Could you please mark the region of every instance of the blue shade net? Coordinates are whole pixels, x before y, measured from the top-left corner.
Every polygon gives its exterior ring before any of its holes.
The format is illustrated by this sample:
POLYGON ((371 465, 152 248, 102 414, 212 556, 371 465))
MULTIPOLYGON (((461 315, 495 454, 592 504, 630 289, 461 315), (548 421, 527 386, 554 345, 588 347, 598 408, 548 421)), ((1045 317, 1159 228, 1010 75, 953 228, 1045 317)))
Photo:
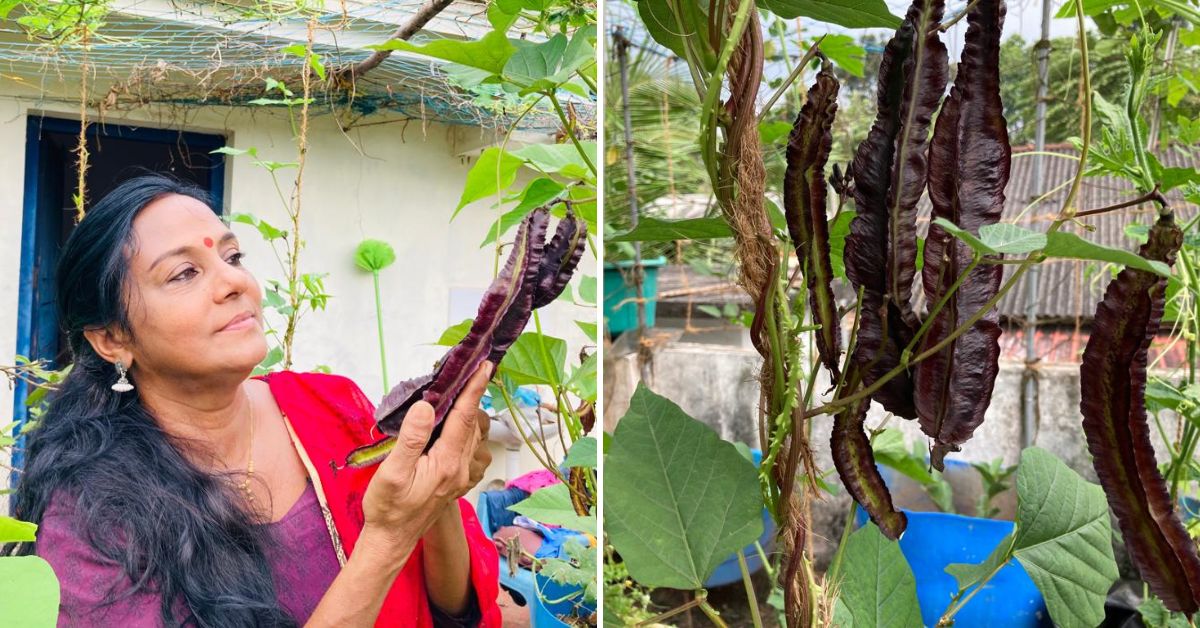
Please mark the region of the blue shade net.
MULTIPOLYGON (((317 18, 313 49, 328 69, 359 62, 373 54, 366 46, 384 43, 421 7, 421 1, 403 0, 317 2, 302 0, 287 3, 258 1, 108 0, 107 12, 86 46, 77 41, 48 43, 20 21, 25 14, 20 6, 0 22, 0 93, 16 93, 43 101, 80 102, 83 70, 86 60, 89 104, 104 110, 120 110, 154 103, 199 106, 265 106, 251 101, 283 97, 277 92, 266 93, 266 78, 282 81, 299 97, 303 58, 283 51, 290 46, 306 44, 308 20, 317 18)), ((311 113, 334 112, 361 116, 388 112, 406 118, 447 124, 507 128, 515 122, 526 104, 492 84, 474 87, 470 69, 397 50, 380 65, 358 79, 352 89, 330 89, 313 74, 311 113)), ((489 31, 485 3, 457 0, 431 21, 412 40, 415 44, 442 37, 476 39, 489 31)), ((518 129, 549 132, 560 127, 552 110, 538 108, 519 120, 518 129)), ((573 110, 585 125, 594 119, 594 102, 567 96, 573 110)), ((517 26, 509 37, 522 37, 517 26)))

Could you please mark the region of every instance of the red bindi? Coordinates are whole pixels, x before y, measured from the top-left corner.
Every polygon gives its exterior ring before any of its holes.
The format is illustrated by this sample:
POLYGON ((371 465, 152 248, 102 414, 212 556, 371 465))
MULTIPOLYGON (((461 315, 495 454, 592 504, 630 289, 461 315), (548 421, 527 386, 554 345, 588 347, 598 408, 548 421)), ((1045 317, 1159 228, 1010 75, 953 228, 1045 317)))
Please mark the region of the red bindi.
POLYGON ((203 241, 204 245, 209 248, 212 248, 213 244, 213 240, 209 237, 205 237, 203 241))

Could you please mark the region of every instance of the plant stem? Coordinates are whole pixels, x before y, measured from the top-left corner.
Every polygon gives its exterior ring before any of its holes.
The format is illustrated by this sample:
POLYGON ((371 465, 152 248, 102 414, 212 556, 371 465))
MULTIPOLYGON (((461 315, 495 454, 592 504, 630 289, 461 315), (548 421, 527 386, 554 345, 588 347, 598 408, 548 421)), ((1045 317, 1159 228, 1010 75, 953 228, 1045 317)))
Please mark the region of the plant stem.
POLYGON ((827 573, 826 581, 836 585, 841 569, 844 550, 855 523, 857 504, 852 501, 850 505, 849 513, 846 520, 835 554, 831 562, 831 566, 827 573))
POLYGON ((514 402, 507 390, 502 384, 498 388, 513 418, 513 422, 524 443, 542 466, 553 473, 562 483, 570 487, 570 483, 563 476, 556 465, 550 462, 553 458, 543 440, 538 441, 542 446, 542 454, 533 445, 534 439, 527 435, 524 429, 525 415, 514 402))
POLYGON ((383 389, 385 393, 390 390, 389 383, 382 316, 381 298, 379 278, 379 271, 375 270, 373 274, 377 323, 377 327, 383 384, 383 389))
POLYGON ((699 603, 700 610, 719 628, 727 628, 727 624, 721 619, 720 615, 712 606, 708 604, 706 600, 704 600, 699 603))
POLYGON ((762 623, 757 600, 747 563, 743 552, 739 549, 737 553, 738 562, 747 596, 748 603, 751 614, 751 618, 754 628, 762 628, 762 623))
POLYGON ((758 117, 758 122, 761 123, 769 113, 773 105, 786 93, 793 83, 802 73, 814 56, 818 53, 820 44, 826 36, 822 34, 812 45, 780 86, 768 100, 762 109, 758 117))
POLYGON ((564 129, 578 152, 593 175, 597 175, 597 169, 591 157, 583 147, 576 135, 575 130, 572 123, 565 113, 556 95, 552 89, 545 93, 551 101, 558 116, 564 127, 564 129))
MULTIPOLYGON (((518 116, 509 127, 506 132, 500 148, 502 153, 506 152, 512 136, 520 122, 545 98, 545 94, 539 94, 539 97, 527 106, 518 116)), ((501 242, 499 230, 501 225, 497 218, 495 238, 495 253, 493 261, 493 278, 499 273, 499 266, 503 243, 501 242)), ((500 165, 498 162, 497 167, 497 178, 499 178, 499 171, 500 165)), ((499 190, 497 194, 498 199, 503 197, 499 190)))
POLYGON ((582 424, 574 414, 571 406, 561 392, 562 386, 560 382, 558 370, 551 357, 545 344, 545 337, 542 331, 539 314, 536 309, 532 312, 537 336, 539 349, 544 365, 551 377, 551 388, 554 393, 560 419, 565 415, 568 419, 562 422, 566 424, 572 443, 582 437, 582 424))
POLYGON ((701 591, 691 600, 673 609, 667 611, 637 624, 638 627, 643 627, 658 624, 664 620, 684 612, 705 603, 706 593, 701 591))
POLYGON ((1145 202, 1154 201, 1161 207, 1167 206, 1168 202, 1159 190, 1157 184, 1152 190, 1135 199, 1100 208, 1081 211, 1075 214, 1077 218, 1105 213, 1111 211, 1138 205, 1145 202))
POLYGON ((734 51, 739 44, 744 33, 750 11, 755 4, 753 0, 739 0, 737 12, 720 54, 715 68, 709 77, 701 110, 704 116, 700 136, 703 142, 704 156, 710 179, 715 184, 720 181, 716 160, 716 123, 719 107, 719 98, 724 75, 734 51))
POLYGON ((1002 568, 1008 564, 1012 557, 1012 548, 1016 537, 1015 532, 1007 537, 1008 548, 1005 553, 1005 559, 1001 561, 982 579, 970 586, 975 587, 963 597, 964 590, 960 590, 954 597, 950 605, 941 617, 936 625, 939 628, 953 626, 953 616, 963 608, 1002 568))
POLYGON ((936 317, 961 286, 970 273, 980 264, 982 257, 976 252, 972 261, 956 279, 952 285, 942 296, 927 315, 924 322, 902 353, 901 364, 906 363, 905 359, 917 345, 920 340, 932 325, 936 317))
POLYGON ((950 20, 938 26, 937 30, 941 32, 946 32, 957 23, 960 21, 978 4, 979 0, 972 0, 963 10, 950 20))
POLYGON ((767 573, 768 577, 771 581, 774 581, 775 575, 775 570, 772 566, 765 551, 760 542, 757 540, 753 543, 764 569, 767 573))

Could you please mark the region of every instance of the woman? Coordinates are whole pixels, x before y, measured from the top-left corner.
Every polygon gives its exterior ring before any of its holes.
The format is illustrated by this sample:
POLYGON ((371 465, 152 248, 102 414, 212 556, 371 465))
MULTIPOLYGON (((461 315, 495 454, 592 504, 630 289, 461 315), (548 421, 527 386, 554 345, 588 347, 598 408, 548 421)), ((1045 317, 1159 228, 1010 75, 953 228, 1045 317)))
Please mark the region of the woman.
POLYGON ((8 548, 10 553, 36 553, 50 562, 62 584, 61 626, 360 626, 499 625, 497 555, 463 496, 480 479, 490 459, 478 403, 493 368, 487 362, 476 372, 426 454, 433 425, 432 407, 421 402, 408 413, 395 447, 382 464, 363 470, 341 466, 350 450, 378 439, 371 404, 350 380, 332 375, 279 372, 263 378, 248 378, 267 352, 258 282, 244 266, 236 237, 210 208, 203 191, 155 174, 126 181, 95 205, 66 242, 58 269, 58 307, 75 363, 28 442, 26 465, 14 498, 14 515, 40 524, 37 543, 8 548))

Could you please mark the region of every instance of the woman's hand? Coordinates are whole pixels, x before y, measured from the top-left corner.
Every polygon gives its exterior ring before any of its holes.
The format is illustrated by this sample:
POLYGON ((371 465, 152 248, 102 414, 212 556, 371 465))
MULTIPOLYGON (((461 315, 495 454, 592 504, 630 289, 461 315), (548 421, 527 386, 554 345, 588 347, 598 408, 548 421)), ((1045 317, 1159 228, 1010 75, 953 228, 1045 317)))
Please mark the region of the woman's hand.
POLYGON ((477 408, 477 422, 479 429, 480 439, 476 446, 470 466, 470 481, 472 487, 478 485, 483 479, 487 469, 493 460, 488 445, 488 438, 490 430, 491 418, 485 411, 477 408))
POLYGON ((453 615, 464 609, 470 600, 470 557, 456 500, 480 480, 490 459, 486 444, 488 418, 477 407, 495 366, 484 361, 466 385, 445 420, 441 435, 427 453, 423 453, 434 427, 433 407, 420 401, 407 412, 394 448, 379 466, 363 498, 365 526, 348 561, 322 599, 306 626, 310 628, 373 627, 389 589, 422 537, 425 541, 423 566, 431 602, 453 615))
POLYGON ((444 421, 441 435, 427 453, 423 453, 434 428, 434 413, 431 405, 423 401, 416 403, 406 414, 394 448, 384 460, 369 484, 363 499, 365 521, 363 535, 393 546, 407 555, 413 545, 450 506, 457 508, 453 501, 467 492, 481 479, 490 457, 486 444, 487 416, 477 408, 495 366, 489 362, 484 362, 464 387, 444 421))

